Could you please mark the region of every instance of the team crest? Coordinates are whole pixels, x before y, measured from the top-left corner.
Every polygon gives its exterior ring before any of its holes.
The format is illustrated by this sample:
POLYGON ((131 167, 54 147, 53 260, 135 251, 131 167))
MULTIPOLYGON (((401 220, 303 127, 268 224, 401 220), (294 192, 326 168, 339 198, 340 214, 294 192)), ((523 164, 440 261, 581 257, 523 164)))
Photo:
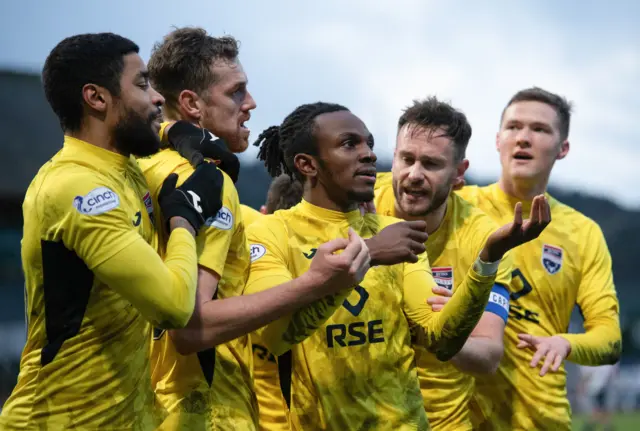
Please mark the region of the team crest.
POLYGON ((542 251, 542 263, 545 269, 548 273, 552 275, 557 273, 561 269, 562 265, 563 255, 563 251, 561 248, 545 244, 544 243, 542 251))
POLYGON ((143 201, 147 212, 152 224, 155 224, 153 209, 153 202, 149 191, 147 191, 143 197, 143 201))
POLYGON ((441 287, 445 288, 451 291, 453 290, 454 281, 453 276, 453 267, 433 267, 432 270, 433 277, 437 285, 441 287))

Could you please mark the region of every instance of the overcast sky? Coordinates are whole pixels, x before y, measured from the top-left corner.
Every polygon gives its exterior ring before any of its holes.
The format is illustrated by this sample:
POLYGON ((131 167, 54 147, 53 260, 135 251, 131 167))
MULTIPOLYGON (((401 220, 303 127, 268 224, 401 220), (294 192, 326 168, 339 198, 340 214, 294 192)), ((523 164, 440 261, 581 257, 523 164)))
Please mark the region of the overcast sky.
MULTIPOLYGON (((553 185, 611 197, 625 207, 640 207, 640 1, 537 0, 533 1, 326 0, 315 2, 275 0, 233 2, 216 0, 152 1, 6 0, 0 20, 0 67, 39 71, 48 52, 60 39, 76 33, 110 31, 129 37, 140 45, 143 58, 148 59, 152 45, 175 26, 196 25, 206 28, 213 35, 231 34, 241 41, 241 59, 250 78, 250 90, 259 104, 249 124, 254 139, 263 128, 278 123, 299 104, 321 100, 344 104, 363 119, 375 136, 378 158, 391 159, 396 122, 401 110, 413 99, 435 94, 467 113, 474 130, 468 153, 471 175, 480 179, 495 180, 500 170, 494 143, 501 109, 514 92, 534 84, 569 97, 575 109, 570 132, 571 150, 567 158, 556 165, 552 178, 553 185)), ((253 148, 243 156, 243 162, 253 162, 256 153, 253 148)))

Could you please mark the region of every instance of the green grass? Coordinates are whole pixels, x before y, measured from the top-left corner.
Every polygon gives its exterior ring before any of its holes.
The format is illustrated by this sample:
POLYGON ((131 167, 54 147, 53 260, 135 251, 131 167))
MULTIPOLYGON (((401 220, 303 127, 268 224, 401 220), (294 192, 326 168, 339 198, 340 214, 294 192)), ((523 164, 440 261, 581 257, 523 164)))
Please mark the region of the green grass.
MULTIPOLYGON (((614 416, 614 423, 616 431, 640 431, 640 413, 623 414, 619 413, 614 416)), ((573 429, 576 431, 581 431, 586 419, 585 415, 575 415, 573 419, 573 429)))

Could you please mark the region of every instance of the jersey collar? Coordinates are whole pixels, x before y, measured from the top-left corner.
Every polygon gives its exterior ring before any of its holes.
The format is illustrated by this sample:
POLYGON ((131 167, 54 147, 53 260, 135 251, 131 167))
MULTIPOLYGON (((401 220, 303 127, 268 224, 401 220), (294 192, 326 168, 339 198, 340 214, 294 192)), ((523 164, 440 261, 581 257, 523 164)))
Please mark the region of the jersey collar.
POLYGON ((315 218, 333 223, 339 223, 346 222, 352 226, 357 223, 362 223, 363 219, 358 209, 346 213, 327 209, 316 206, 303 199, 297 206, 299 210, 313 218, 315 218))
POLYGON ((125 171, 130 158, 114 152, 99 147, 82 140, 66 135, 64 137, 64 149, 69 155, 77 157, 81 159, 85 162, 99 168, 110 167, 125 171))

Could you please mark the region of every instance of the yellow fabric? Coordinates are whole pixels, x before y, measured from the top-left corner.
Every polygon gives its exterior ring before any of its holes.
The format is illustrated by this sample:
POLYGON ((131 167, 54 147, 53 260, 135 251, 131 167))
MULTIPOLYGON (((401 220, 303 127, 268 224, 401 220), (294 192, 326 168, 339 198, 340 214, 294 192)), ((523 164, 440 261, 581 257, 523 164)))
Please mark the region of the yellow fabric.
MULTIPOLYGON (((280 387, 277 363, 274 355, 269 352, 260 339, 258 335, 254 333, 251 338, 252 343, 254 370, 254 388, 258 402, 259 410, 259 429, 267 431, 286 431, 290 430, 288 419, 286 413, 286 405, 280 387)), ((261 218, 264 214, 245 205, 241 205, 244 222, 246 227, 250 225, 261 218)))
MULTIPOLYGON (((476 378, 473 414, 477 422, 487 421, 483 426, 489 429, 540 429, 569 430, 571 426, 571 413, 566 391, 566 373, 563 365, 558 372, 539 377, 539 368, 531 369, 529 363, 533 355, 531 351, 517 348, 519 332, 545 337, 561 334, 571 342, 572 350, 569 359, 578 363, 592 365, 612 362, 619 356, 621 348, 619 320, 619 307, 612 276, 610 255, 600 228, 594 221, 547 195, 551 207, 552 221, 538 238, 514 250, 513 288, 509 319, 505 332, 505 353, 496 376, 476 378), (566 335, 573 307, 577 302, 585 318, 586 334, 566 335)), ((516 199, 504 193, 496 183, 486 187, 469 186, 460 191, 459 195, 480 208, 500 224, 511 221, 516 199)), ((523 201, 523 213, 527 218, 532 203, 523 201)))
POLYGON ((249 206, 242 204, 240 205, 244 222, 245 226, 248 226, 260 218, 263 214, 249 206))
MULTIPOLYGON (((437 230, 429 235, 426 245, 433 272, 451 274, 451 278, 441 281, 443 286, 456 291, 466 280, 466 274, 478 257, 488 238, 499 226, 491 218, 453 193, 448 200, 445 216, 437 230)), ((430 425, 434 431, 463 431, 472 429, 468 406, 474 389, 474 379, 471 375, 461 372, 449 362, 442 362, 421 346, 416 345, 416 359, 424 405, 430 425)), ((374 204, 379 215, 395 216, 395 197, 392 189, 391 172, 378 174, 374 204)), ((508 287, 511 281, 512 263, 509 253, 501 262, 495 282, 508 287)))
MULTIPOLYGON (((246 335, 211 349, 207 358, 203 352, 182 357, 175 349, 173 344, 165 333, 156 331, 152 345, 153 383, 158 400, 170 416, 164 425, 164 429, 171 429, 170 422, 189 424, 189 429, 256 429, 258 421, 258 409, 252 381, 252 358, 250 337, 246 335), (213 379, 210 387, 205 377, 207 368, 213 368, 213 379)), ((198 263, 220 275, 216 298, 221 299, 242 295, 248 273, 249 255, 244 224, 236 188, 224 171, 223 206, 216 216, 208 219, 197 236, 198 252, 198 263)), ((178 184, 182 184, 194 171, 189 162, 172 149, 166 149, 150 157, 139 161, 155 200, 165 178, 173 172, 179 175, 178 184)), ((163 228, 159 230, 160 244, 164 243, 166 233, 163 228)))
POLYGON ((28 189, 23 206, 25 220, 22 254, 26 283, 26 307, 28 322, 28 337, 23 353, 17 386, 3 407, 0 425, 17 429, 102 429, 150 430, 155 428, 149 361, 150 321, 177 326, 186 324, 193 310, 197 274, 195 242, 185 229, 176 229, 171 256, 172 262, 164 265, 154 247, 156 242, 153 220, 153 208, 144 178, 136 161, 67 136, 62 149, 41 168, 28 189))
MULTIPOLYGON (((426 301, 435 285, 425 252, 418 263, 373 267, 358 288, 333 295, 258 331, 266 347, 276 354, 285 353, 284 345, 291 348, 292 361, 291 408, 290 421, 293 429, 360 429, 365 426, 375 429, 428 429, 417 378, 410 329, 413 325, 423 333, 421 340, 424 345, 442 357, 451 356, 461 344, 460 329, 470 331, 463 321, 471 319, 474 327, 486 303, 494 277, 476 277, 475 284, 452 299, 450 309, 434 314, 426 301), (457 315, 468 315, 469 319, 460 319, 457 315)), ((317 207, 303 200, 296 207, 263 217, 247 229, 253 257, 247 289, 249 293, 264 290, 298 277, 308 270, 316 248, 323 243, 338 237, 345 237, 350 226, 364 238, 369 238, 398 219, 376 215, 360 216, 359 210, 344 214, 317 207)))

